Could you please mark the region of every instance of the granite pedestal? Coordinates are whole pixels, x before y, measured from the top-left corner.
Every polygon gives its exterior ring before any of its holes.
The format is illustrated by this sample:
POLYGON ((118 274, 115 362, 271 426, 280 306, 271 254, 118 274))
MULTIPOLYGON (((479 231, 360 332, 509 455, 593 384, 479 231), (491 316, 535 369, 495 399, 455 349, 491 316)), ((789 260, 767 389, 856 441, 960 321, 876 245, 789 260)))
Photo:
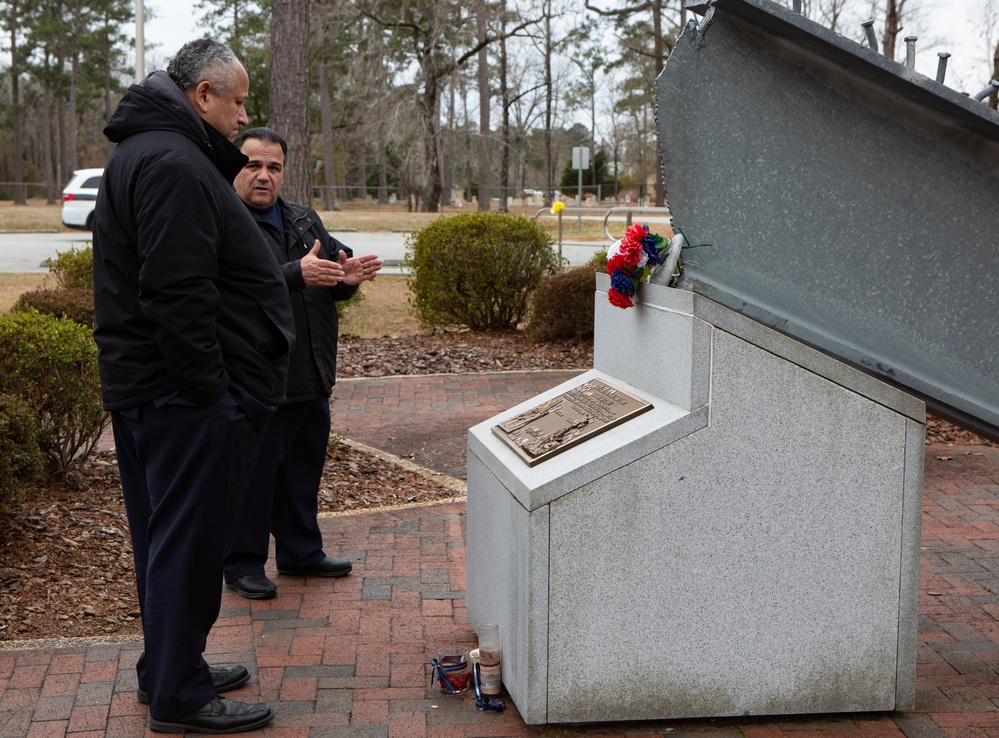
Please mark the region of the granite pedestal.
POLYGON ((906 394, 692 292, 644 284, 637 307, 623 311, 606 303, 607 276, 597 275, 595 369, 469 430, 468 503, 467 596, 471 623, 499 622, 503 637, 503 683, 528 724, 720 716, 903 710, 913 706, 924 405, 906 394), (653 409, 531 468, 492 433, 493 426, 596 376, 653 404, 653 409))

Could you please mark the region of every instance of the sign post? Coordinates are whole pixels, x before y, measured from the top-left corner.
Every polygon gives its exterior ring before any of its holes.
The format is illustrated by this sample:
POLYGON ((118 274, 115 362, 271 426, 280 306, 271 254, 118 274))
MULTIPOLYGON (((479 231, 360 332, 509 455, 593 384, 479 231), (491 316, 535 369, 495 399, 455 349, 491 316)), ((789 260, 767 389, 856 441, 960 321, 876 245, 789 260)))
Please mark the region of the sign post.
POLYGON ((589 168, 589 149, 585 147, 573 147, 572 154, 572 167, 578 171, 578 189, 577 212, 577 230, 581 232, 582 186, 582 171, 589 168))

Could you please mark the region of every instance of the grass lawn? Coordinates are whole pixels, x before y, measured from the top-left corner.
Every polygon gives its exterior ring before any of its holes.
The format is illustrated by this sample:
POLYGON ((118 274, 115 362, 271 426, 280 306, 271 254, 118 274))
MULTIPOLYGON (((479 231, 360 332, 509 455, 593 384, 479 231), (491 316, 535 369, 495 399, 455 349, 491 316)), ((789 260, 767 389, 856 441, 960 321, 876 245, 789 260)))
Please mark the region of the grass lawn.
MULTIPOLYGON (((409 304, 410 291, 402 275, 381 275, 361 286, 363 296, 361 300, 351 305, 340 325, 340 332, 366 337, 376 337, 386 335, 405 335, 419 332, 419 323, 412 314, 409 304)), ((21 294, 44 286, 55 287, 55 279, 48 274, 0 274, 0 313, 7 312, 21 294)))

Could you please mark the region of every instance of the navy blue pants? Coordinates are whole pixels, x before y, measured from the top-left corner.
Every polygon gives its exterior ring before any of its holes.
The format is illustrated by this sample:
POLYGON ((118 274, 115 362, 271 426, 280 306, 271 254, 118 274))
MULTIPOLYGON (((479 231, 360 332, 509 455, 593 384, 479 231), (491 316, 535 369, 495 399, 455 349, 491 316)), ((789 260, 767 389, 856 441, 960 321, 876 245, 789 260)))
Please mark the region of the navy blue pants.
POLYGON ((279 570, 307 567, 325 558, 321 533, 317 520, 318 505, 317 494, 323 471, 330 430, 330 410, 328 398, 280 405, 267 428, 251 484, 237 519, 236 528, 225 558, 225 580, 229 582, 250 574, 263 574, 268 555, 269 538, 272 533, 275 540, 276 563, 279 570))
POLYGON ((111 413, 125 505, 130 527, 145 646, 136 666, 139 688, 150 694, 150 716, 170 720, 203 707, 217 695, 203 655, 209 631, 219 615, 225 541, 249 480, 244 470, 255 465, 265 416, 272 410, 256 403, 251 409, 252 423, 243 408, 253 398, 236 398, 228 392, 212 406, 197 406, 177 394, 142 406, 111 413))

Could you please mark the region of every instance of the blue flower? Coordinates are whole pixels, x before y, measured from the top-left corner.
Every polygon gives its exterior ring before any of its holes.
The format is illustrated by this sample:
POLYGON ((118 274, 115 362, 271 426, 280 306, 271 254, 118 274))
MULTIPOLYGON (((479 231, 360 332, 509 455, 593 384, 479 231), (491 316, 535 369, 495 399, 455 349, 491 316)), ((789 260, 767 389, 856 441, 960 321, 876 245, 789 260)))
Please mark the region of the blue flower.
POLYGON ((657 247, 658 243, 656 237, 652 235, 646 235, 641 239, 643 251, 648 255, 648 266, 655 266, 661 264, 662 260, 659 255, 659 251, 657 247))
POLYGON ((636 293, 636 288, 629 275, 621 269, 616 269, 611 276, 611 287, 616 290, 626 295, 630 295, 636 293))

